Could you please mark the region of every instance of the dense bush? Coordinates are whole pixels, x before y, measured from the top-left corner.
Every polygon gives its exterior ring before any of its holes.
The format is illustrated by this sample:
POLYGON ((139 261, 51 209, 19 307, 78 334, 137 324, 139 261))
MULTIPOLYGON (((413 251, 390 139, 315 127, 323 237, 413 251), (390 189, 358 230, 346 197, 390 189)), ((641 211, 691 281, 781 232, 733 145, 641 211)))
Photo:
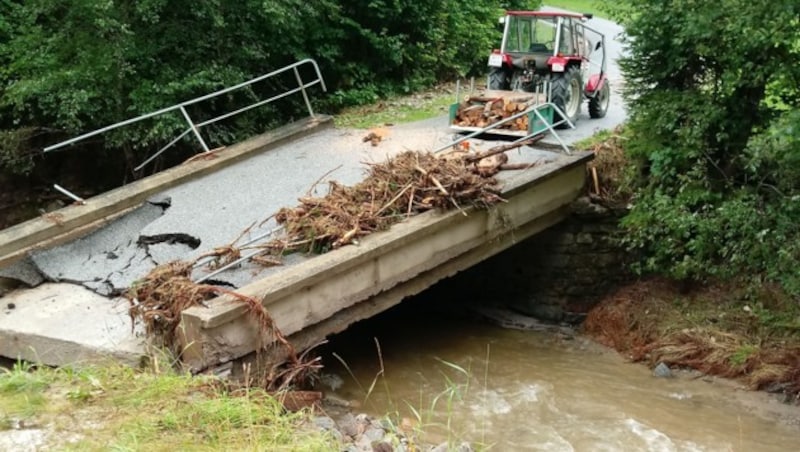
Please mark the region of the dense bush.
POLYGON ((640 169, 634 208, 624 223, 629 230, 629 244, 644 252, 643 270, 664 272, 679 278, 699 278, 745 274, 779 281, 795 294, 800 294, 800 274, 797 270, 800 255, 800 70, 800 3, 793 0, 779 0, 766 5, 744 0, 705 2, 690 0, 627 0, 623 2, 629 54, 620 62, 626 78, 630 114, 628 152, 640 169))
MULTIPOLYGON (((142 0, 137 2, 97 0, 0 0, 0 172, 29 172, 40 145, 166 106, 245 80, 308 56, 319 61, 332 93, 322 104, 331 108, 374 100, 378 95, 411 90, 441 79, 484 70, 486 54, 500 40, 496 23, 501 7, 528 8, 538 5, 538 0, 499 1, 413 0, 249 0, 237 1, 205 0, 142 0), (35 143, 25 137, 38 136, 35 143)), ((132 163, 140 160, 147 150, 164 143, 185 128, 180 115, 171 115, 108 135, 102 146, 121 151, 132 163)), ((241 117, 205 130, 211 144, 226 143, 264 128, 267 122, 286 119, 297 113, 300 101, 241 117)), ((196 107, 190 113, 201 118, 242 105, 245 98, 272 92, 295 81, 288 78, 196 107)))

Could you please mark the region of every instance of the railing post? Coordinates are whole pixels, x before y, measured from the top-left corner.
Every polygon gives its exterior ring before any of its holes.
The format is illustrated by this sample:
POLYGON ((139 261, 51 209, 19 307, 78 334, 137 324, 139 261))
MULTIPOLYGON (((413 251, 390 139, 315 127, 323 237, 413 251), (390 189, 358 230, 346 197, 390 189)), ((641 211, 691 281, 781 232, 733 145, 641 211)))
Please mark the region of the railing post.
POLYGON ((306 92, 305 88, 296 65, 293 69, 298 84, 301 89, 303 97, 309 112, 309 114, 313 119, 315 116, 313 110, 311 106, 310 101, 306 92))
MULTIPOLYGON (((571 155, 569 148, 556 132, 553 124, 548 123, 547 119, 540 113, 538 108, 530 109, 538 118, 543 123, 546 128, 551 134, 558 142, 567 155, 571 155)), ((555 112, 554 115, 558 114, 562 117, 562 121, 567 123, 571 128, 575 128, 574 124, 568 119, 561 109, 551 102, 548 102, 555 112)))
POLYGON ((203 139, 188 113, 183 105, 181 105, 180 110, 189 125, 191 129, 203 148, 206 153, 210 150, 203 139))

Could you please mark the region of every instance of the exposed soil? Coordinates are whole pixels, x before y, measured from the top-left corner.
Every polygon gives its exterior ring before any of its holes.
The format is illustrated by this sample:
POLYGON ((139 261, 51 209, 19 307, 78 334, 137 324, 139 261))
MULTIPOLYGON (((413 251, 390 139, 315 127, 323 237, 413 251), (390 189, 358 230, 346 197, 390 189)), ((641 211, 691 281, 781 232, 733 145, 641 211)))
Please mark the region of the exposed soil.
POLYGON ((757 290, 730 283, 687 288, 679 284, 659 279, 651 279, 624 286, 606 298, 590 312, 584 325, 585 331, 599 342, 615 349, 633 360, 655 366, 660 363, 673 367, 693 369, 711 375, 736 379, 746 384, 749 388, 783 394, 786 401, 800 402, 800 310, 796 302, 773 287, 763 287, 757 290))

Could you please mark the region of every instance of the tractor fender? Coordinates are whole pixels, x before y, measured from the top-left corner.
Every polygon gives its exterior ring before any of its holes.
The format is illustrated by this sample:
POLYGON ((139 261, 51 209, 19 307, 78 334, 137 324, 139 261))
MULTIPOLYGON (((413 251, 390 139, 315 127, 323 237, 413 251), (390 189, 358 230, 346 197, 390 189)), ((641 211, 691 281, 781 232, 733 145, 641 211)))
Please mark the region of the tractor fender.
POLYGON ((595 93, 601 89, 606 82, 607 78, 605 75, 597 74, 592 74, 586 84, 585 89, 587 96, 591 97, 595 93))

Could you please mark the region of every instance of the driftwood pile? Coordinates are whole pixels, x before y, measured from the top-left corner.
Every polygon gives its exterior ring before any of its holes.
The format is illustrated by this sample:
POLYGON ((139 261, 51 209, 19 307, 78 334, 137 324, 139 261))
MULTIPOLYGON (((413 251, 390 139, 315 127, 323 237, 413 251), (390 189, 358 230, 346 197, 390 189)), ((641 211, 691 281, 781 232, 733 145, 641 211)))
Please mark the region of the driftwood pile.
POLYGON ((407 151, 384 163, 370 164, 368 176, 358 184, 350 187, 331 181, 327 195, 323 197, 302 197, 297 207, 281 209, 274 217, 284 229, 284 236, 266 245, 273 250, 323 252, 355 242, 360 238, 377 231, 388 229, 391 225, 411 216, 433 209, 463 209, 470 206, 485 207, 504 201, 500 195, 498 181, 492 177, 501 170, 524 169, 533 165, 508 165, 508 156, 504 152, 529 142, 500 146, 480 154, 453 152, 444 156, 407 151))
POLYGON ((180 356, 180 343, 177 336, 181 313, 187 308, 198 305, 205 305, 205 301, 220 296, 229 296, 246 303, 250 317, 257 323, 260 334, 261 348, 277 342, 284 346, 291 362, 297 363, 297 356, 295 350, 278 329, 260 301, 224 288, 208 284, 198 284, 191 280, 191 274, 196 261, 175 261, 155 267, 143 278, 134 283, 124 295, 130 302, 129 315, 134 323, 137 319, 143 323, 146 335, 152 340, 155 346, 163 347, 173 352, 176 356, 180 356))
MULTIPOLYGON (((520 95, 515 97, 506 95, 493 96, 490 92, 479 96, 473 96, 468 98, 458 106, 453 124, 462 127, 474 127, 483 128, 526 110, 536 103, 534 95, 520 95)), ((527 131, 529 124, 528 115, 524 115, 498 127, 500 129, 527 131)))

